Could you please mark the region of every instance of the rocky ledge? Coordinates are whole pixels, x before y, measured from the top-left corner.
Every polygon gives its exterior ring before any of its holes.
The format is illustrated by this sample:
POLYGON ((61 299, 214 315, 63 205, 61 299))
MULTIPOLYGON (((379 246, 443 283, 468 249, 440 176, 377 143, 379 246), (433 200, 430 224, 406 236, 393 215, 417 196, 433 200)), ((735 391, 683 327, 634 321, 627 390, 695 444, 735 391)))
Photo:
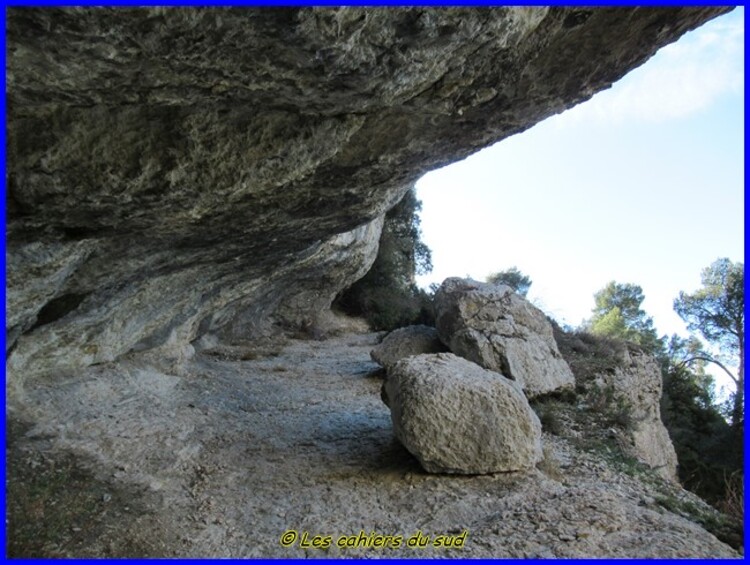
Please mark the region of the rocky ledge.
POLYGON ((382 216, 424 172, 458 159, 588 98, 649 58, 660 47, 730 8, 524 8, 477 9, 11 8, 7 11, 7 88, 8 110, 6 349, 9 391, 18 399, 24 381, 44 376, 56 378, 142 350, 178 359, 192 355, 191 343, 205 335, 230 341, 315 326, 337 293, 364 274, 375 256, 382 216))

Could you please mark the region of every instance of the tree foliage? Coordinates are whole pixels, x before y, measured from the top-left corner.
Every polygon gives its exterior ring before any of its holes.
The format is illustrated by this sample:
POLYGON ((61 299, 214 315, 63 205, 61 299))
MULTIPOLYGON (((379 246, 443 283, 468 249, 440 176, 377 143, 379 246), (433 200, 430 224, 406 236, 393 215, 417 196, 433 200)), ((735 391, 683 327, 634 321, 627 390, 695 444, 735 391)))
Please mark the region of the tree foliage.
POLYGON ((741 429, 729 425, 714 395, 713 377, 706 372, 707 362, 699 360, 693 363, 685 362, 705 355, 702 342, 694 337, 685 339, 673 334, 660 358, 662 364, 663 394, 661 401, 661 415, 677 453, 679 464, 679 477, 684 486, 721 509, 731 493, 732 484, 743 468, 743 446, 741 429))
POLYGON ((703 337, 713 350, 707 350, 703 342, 694 335, 686 340, 673 335, 662 357, 664 384, 662 404, 662 416, 678 455, 680 478, 684 485, 718 507, 725 509, 727 501, 732 499, 737 482, 742 480, 743 464, 744 311, 744 267, 742 263, 733 263, 727 259, 719 259, 701 272, 702 287, 693 293, 681 292, 674 302, 674 309, 687 324, 689 330, 703 337), (709 364, 716 364, 733 379, 737 386, 729 411, 722 405, 717 405, 713 392, 713 379, 706 371, 709 364), (735 374, 726 365, 727 357, 733 357, 739 364, 735 374), (732 427, 726 422, 731 415, 732 427))
POLYGON ((732 263, 727 257, 717 260, 701 272, 702 287, 693 293, 680 292, 679 296, 674 302, 674 309, 687 324, 690 331, 697 332, 716 349, 716 353, 705 353, 693 356, 695 360, 712 363, 718 366, 730 376, 736 385, 733 401, 732 418, 734 424, 739 425, 743 422, 744 386, 744 263, 732 263), (725 363, 727 357, 737 361, 738 369, 732 372, 725 363))
POLYGON ((692 372, 684 365, 675 364, 663 373, 664 391, 661 402, 661 415, 676 451, 679 463, 679 477, 685 487, 695 492, 718 507, 726 495, 726 479, 742 469, 742 450, 741 437, 736 434, 715 405, 711 390, 706 385, 706 380, 692 372))
POLYGON ((388 330, 415 323, 432 323, 431 302, 429 296, 415 285, 416 274, 426 274, 432 270, 431 251, 421 239, 420 216, 421 204, 412 188, 392 210, 387 213, 379 244, 378 255, 369 272, 337 298, 335 305, 348 313, 365 317, 374 330, 388 330))
POLYGON ((419 214, 422 209, 422 202, 416 197, 416 191, 412 188, 392 210, 387 213, 385 223, 381 237, 380 244, 383 251, 378 258, 393 264, 391 269, 385 269, 384 274, 391 276, 396 275, 402 278, 401 282, 406 285, 413 284, 415 275, 428 274, 432 269, 431 249, 421 240, 421 219, 419 214))
POLYGON ((487 283, 498 284, 503 284, 508 286, 522 296, 526 296, 532 283, 531 279, 520 271, 517 267, 514 266, 504 270, 490 274, 486 279, 487 283))
POLYGON ((653 354, 659 353, 663 345, 655 330, 652 319, 640 308, 644 298, 642 289, 639 285, 628 283, 623 284, 612 281, 595 294, 595 306, 592 317, 587 324, 590 331, 594 334, 617 338, 637 343, 653 354))
POLYGON ((701 275, 702 287, 693 293, 680 292, 679 297, 674 302, 675 311, 687 322, 690 331, 697 331, 709 342, 714 343, 735 354, 739 351, 744 333, 744 263, 733 263, 727 258, 719 259, 703 270, 701 275))

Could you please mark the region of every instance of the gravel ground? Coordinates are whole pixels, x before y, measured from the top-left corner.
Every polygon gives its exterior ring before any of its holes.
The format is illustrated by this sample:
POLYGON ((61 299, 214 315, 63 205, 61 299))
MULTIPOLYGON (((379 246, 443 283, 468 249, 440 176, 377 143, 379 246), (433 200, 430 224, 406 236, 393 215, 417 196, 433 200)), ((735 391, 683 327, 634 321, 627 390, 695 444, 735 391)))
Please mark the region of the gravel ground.
POLYGON ((661 500, 669 498, 700 505, 699 499, 651 474, 620 468, 596 450, 581 448, 581 442, 544 433, 546 460, 533 472, 470 477, 427 474, 393 437, 389 411, 380 399, 381 373, 368 356, 379 334, 348 334, 324 341, 293 340, 274 346, 223 346, 199 353, 175 374, 164 374, 137 356, 90 368, 77 375, 28 387, 24 405, 9 409, 8 478, 10 554, 34 556, 357 557, 738 557, 737 553, 693 521, 667 510, 661 500))

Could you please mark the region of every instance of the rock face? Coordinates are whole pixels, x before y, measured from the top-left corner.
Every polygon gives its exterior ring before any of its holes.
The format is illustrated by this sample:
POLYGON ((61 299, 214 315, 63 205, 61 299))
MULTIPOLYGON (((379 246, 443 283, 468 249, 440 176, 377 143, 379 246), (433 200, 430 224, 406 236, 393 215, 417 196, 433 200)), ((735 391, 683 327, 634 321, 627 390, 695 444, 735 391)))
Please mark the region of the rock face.
POLYGON ((601 388, 611 387, 619 398, 626 402, 632 419, 632 426, 625 435, 625 441, 630 447, 634 456, 656 470, 665 478, 677 481, 677 456, 667 430, 660 417, 660 401, 662 394, 662 376, 656 361, 652 356, 636 350, 626 348, 620 353, 621 363, 613 372, 603 373, 598 376, 597 383, 601 388))
MULTIPOLYGON (((555 338, 576 379, 576 391, 584 409, 595 420, 603 418, 603 425, 607 427, 607 435, 614 436, 621 449, 657 471, 663 477, 672 481, 676 480, 677 457, 668 432, 661 419, 660 402, 662 395, 662 381, 661 372, 655 358, 647 354, 637 345, 584 332, 566 332, 555 325, 555 338)), ((590 422, 585 422, 585 427, 590 426, 590 422)))
POLYGON ((518 386, 501 375, 481 368, 475 364, 449 353, 440 353, 406 357, 394 366, 385 385, 389 400, 395 436, 420 462, 428 472, 438 473, 480 474, 531 469, 541 458, 541 424, 518 386))
MULTIPOLYGON (((156 349, 167 355, 183 350, 196 336, 209 332, 217 333, 227 341, 267 335, 274 325, 301 327, 308 324, 331 304, 340 285, 346 286, 364 275, 376 257, 382 217, 372 222, 314 245, 306 251, 266 272, 261 268, 233 270, 231 263, 216 265, 213 273, 206 268, 212 264, 210 248, 181 254, 183 259, 193 258, 196 262, 176 272, 168 272, 142 280, 137 277, 117 284, 112 278, 135 259, 123 248, 123 264, 106 265, 94 259, 99 274, 107 279, 108 287, 91 290, 74 274, 57 262, 48 267, 33 269, 36 263, 26 264, 23 258, 29 254, 39 257, 25 246, 9 247, 7 254, 9 266, 9 301, 18 296, 38 308, 44 295, 63 277, 69 292, 49 302, 37 312, 34 326, 14 343, 7 365, 14 378, 8 381, 9 392, 19 392, 26 378, 71 371, 80 366, 111 361, 128 352, 156 349)), ((83 244, 54 249, 61 255, 79 257, 87 248, 83 244)), ((87 251, 95 256, 98 251, 90 245, 87 251)), ((166 251, 159 256, 166 262, 169 255, 166 251)))
POLYGON ((436 329, 425 325, 417 325, 397 329, 389 333, 378 346, 373 349, 370 357, 389 372, 397 362, 405 357, 422 354, 445 352, 447 348, 440 340, 436 329))
POLYGON ((452 352, 476 363, 487 369, 498 372, 519 383, 528 397, 532 397, 574 385, 573 374, 560 353, 554 339, 551 325, 542 312, 507 286, 477 282, 469 279, 449 278, 444 281, 435 296, 436 325, 442 341, 447 344, 452 352))
POLYGON ((380 219, 424 172, 456 160, 590 97, 650 57, 657 49, 729 8, 539 8, 476 9, 12 8, 7 11, 8 168, 7 173, 7 356, 11 389, 25 378, 62 375, 144 349, 184 350, 185 345, 208 332, 230 339, 246 339, 313 321, 339 291, 365 273, 374 254, 380 219))

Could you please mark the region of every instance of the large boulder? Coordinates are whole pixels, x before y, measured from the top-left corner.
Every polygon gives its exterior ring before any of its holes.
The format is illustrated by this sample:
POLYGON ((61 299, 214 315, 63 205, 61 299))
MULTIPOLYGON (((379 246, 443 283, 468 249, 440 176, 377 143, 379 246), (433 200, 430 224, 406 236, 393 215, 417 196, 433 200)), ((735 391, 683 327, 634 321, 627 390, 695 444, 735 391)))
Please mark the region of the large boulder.
POLYGON ((420 354, 445 352, 448 348, 440 341, 436 328, 423 325, 414 325, 397 329, 389 333, 371 352, 371 358, 388 371, 400 360, 406 357, 420 354))
POLYGON ((574 386, 574 376, 559 351, 553 336, 552 326, 542 312, 507 286, 478 282, 470 279, 450 278, 444 281, 435 296, 436 325, 441 340, 448 345, 451 351, 492 371, 500 372, 508 378, 518 382, 528 397, 532 397, 564 388, 574 386))
POLYGON ((541 424, 517 384, 494 372, 486 370, 473 363, 449 353, 415 355, 402 359, 393 368, 386 383, 395 435, 428 472, 439 473, 480 474, 524 470, 533 467, 541 458, 541 424))

